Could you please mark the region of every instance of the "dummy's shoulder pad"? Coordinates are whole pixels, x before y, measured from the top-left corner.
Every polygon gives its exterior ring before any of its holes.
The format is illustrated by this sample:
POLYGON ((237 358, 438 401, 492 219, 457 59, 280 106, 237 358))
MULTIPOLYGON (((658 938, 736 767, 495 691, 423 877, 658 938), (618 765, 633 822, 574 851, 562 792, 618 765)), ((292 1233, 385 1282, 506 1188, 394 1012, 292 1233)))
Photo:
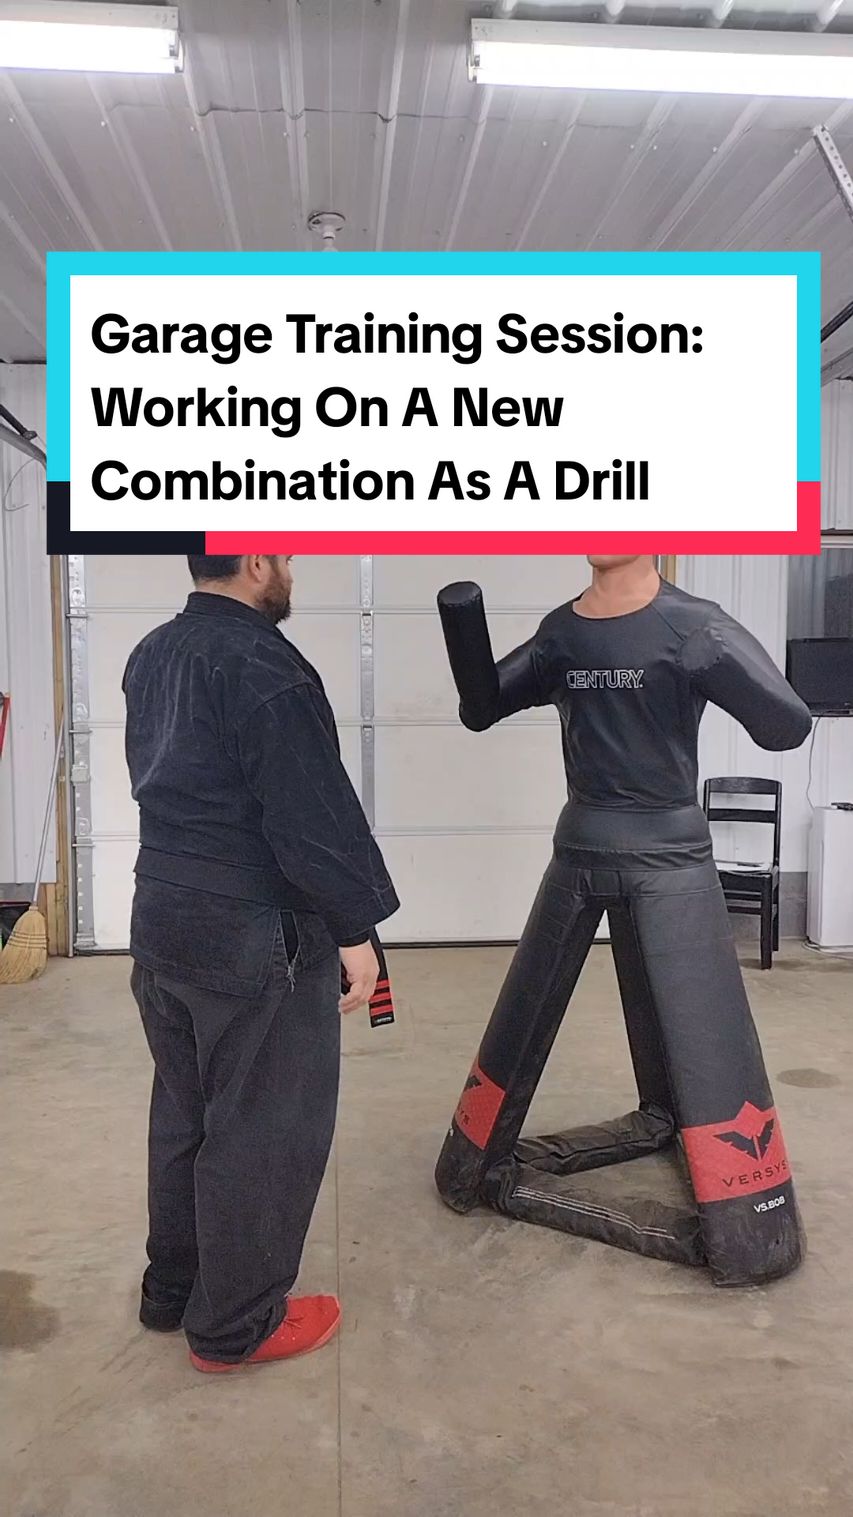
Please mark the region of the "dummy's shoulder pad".
POLYGON ((725 646, 721 635, 711 624, 707 623, 694 628, 687 634, 681 644, 679 652, 679 662, 687 675, 700 675, 706 673, 715 667, 723 657, 725 646))

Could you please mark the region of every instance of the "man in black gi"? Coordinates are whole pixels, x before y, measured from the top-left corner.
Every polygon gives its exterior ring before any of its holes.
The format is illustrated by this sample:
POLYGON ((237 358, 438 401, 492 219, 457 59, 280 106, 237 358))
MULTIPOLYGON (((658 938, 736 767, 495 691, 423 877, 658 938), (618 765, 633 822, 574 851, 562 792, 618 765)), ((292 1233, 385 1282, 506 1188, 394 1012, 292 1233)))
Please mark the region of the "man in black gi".
POLYGON ((399 901, 341 760, 334 719, 317 672, 277 628, 290 611, 291 571, 283 555, 190 556, 194 589, 183 612, 145 637, 130 657, 123 684, 127 705, 126 751, 134 798, 140 806, 140 844, 131 930, 132 984, 155 1065, 149 1135, 149 1264, 142 1285, 141 1321, 153 1329, 184 1328, 195 1368, 218 1373, 303 1353, 330 1340, 341 1317, 333 1296, 289 1297, 331 1145, 337 1104, 341 1012, 368 1002, 379 972, 370 930, 396 910, 399 901), (341 965, 348 991, 341 997, 341 965))

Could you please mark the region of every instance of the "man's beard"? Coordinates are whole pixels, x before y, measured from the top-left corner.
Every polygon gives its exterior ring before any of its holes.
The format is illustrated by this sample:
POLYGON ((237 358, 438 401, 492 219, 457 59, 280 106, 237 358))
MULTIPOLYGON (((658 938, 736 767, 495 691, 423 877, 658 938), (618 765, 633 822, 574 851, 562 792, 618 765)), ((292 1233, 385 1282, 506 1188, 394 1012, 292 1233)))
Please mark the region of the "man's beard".
POLYGON ((257 604, 257 608, 275 627, 290 618, 291 610, 291 594, 289 589, 280 577, 275 579, 261 597, 257 604))

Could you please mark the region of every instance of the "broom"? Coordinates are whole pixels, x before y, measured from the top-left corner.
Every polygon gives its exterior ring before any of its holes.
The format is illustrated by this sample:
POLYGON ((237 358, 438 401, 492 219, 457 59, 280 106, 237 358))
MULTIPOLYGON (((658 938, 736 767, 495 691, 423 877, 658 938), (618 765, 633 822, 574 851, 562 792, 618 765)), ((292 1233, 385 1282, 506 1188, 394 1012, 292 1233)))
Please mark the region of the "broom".
POLYGON ((43 974, 47 961, 47 936, 45 919, 36 904, 41 883, 63 737, 61 728, 57 740, 34 883, 32 902, 27 911, 20 917, 0 954, 0 984, 19 984, 43 974))

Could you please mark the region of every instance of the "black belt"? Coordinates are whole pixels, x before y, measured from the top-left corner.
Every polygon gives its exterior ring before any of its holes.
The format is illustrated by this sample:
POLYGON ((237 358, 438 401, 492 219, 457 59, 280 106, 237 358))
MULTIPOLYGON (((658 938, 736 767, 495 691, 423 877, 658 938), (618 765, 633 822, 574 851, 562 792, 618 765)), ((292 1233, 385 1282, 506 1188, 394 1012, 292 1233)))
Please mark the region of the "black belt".
POLYGON ((166 852, 143 846, 140 850, 135 867, 136 875, 220 896, 297 911, 316 911, 303 894, 277 870, 227 863, 201 856, 166 852))

